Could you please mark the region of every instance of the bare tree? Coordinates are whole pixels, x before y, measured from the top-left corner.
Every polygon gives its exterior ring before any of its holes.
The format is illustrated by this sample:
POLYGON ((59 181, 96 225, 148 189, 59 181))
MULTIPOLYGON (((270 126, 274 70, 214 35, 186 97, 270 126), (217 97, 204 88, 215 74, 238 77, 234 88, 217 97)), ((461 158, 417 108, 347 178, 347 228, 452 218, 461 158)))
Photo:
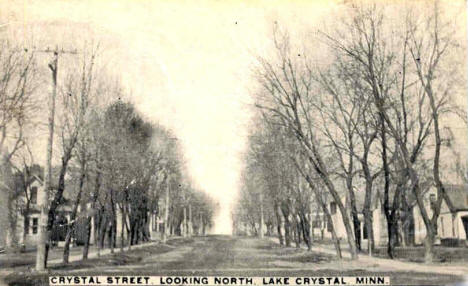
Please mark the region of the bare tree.
MULTIPOLYGON (((65 178, 67 174, 68 167, 79 137, 85 126, 85 118, 88 106, 92 83, 94 60, 95 55, 94 52, 90 58, 83 60, 81 76, 78 80, 74 74, 69 74, 64 88, 60 93, 63 113, 60 117, 59 128, 61 136, 61 145, 62 149, 61 164, 58 180, 57 189, 53 195, 53 199, 48 210, 48 217, 46 230, 49 234, 46 236, 51 238, 50 234, 54 226, 57 210, 61 203, 65 189, 65 178)), ((45 264, 47 268, 47 259, 50 246, 49 242, 46 243, 45 264)), ((68 260, 67 251, 64 251, 64 261, 68 260)), ((76 218, 76 212, 74 209, 75 215, 76 218)))
MULTIPOLYGON (((89 111, 91 104, 96 104, 93 98, 97 97, 97 91, 93 86, 95 75, 94 61, 96 53, 94 50, 88 60, 84 59, 82 64, 81 79, 80 85, 68 84, 65 91, 66 96, 71 97, 76 96, 80 102, 71 107, 71 109, 79 109, 78 118, 77 118, 80 130, 76 136, 76 142, 72 149, 73 154, 79 166, 78 177, 78 189, 70 217, 70 221, 68 222, 63 254, 63 262, 68 263, 70 245, 77 219, 78 209, 82 201, 86 176, 89 171, 87 170, 89 162, 92 158, 91 137, 91 125, 90 121, 92 118, 89 111)), ((70 82, 74 80, 69 78, 70 82)))
POLYGON ((0 43, 1 47, 0 58, 0 136, 0 183, 1 181, 0 191, 1 201, 6 203, 6 214, 1 218, 2 228, 6 230, 6 245, 7 249, 17 249, 16 225, 15 220, 16 212, 15 208, 11 159, 18 150, 24 146, 24 132, 27 125, 31 123, 31 117, 37 108, 37 102, 34 98, 34 92, 37 86, 36 80, 37 76, 34 54, 26 52, 13 46, 10 42, 3 40, 0 43))
POLYGON ((438 13, 437 8, 431 17, 426 15, 429 31, 433 40, 428 42, 421 37, 420 28, 410 23, 411 14, 406 14, 406 26, 400 34, 388 26, 382 10, 376 6, 372 7, 360 6, 353 9, 351 19, 344 28, 348 36, 342 33, 335 36, 325 36, 339 57, 342 57, 353 63, 367 88, 380 117, 382 145, 384 152, 388 151, 388 138, 386 134, 390 135, 395 145, 395 161, 397 169, 395 180, 396 184, 393 207, 389 207, 389 169, 387 155, 384 155, 385 191, 385 210, 389 227, 389 255, 396 239, 397 208, 406 202, 406 188, 410 190, 421 213, 427 231, 426 246, 426 261, 432 261, 432 248, 436 232, 434 223, 437 219, 438 211, 433 212, 431 218, 424 203, 423 196, 427 182, 423 181, 425 168, 417 168, 424 165, 421 155, 433 128, 435 137, 435 151, 433 176, 440 194, 438 204, 439 206, 445 193, 439 177, 437 164, 440 153, 440 128, 436 122, 440 114, 436 107, 445 101, 442 91, 439 103, 434 97, 431 101, 433 78, 440 58, 448 46, 448 42, 440 42, 440 38, 447 41, 448 37, 433 34, 441 33, 438 29, 438 13), (415 67, 409 66, 409 56, 413 59, 415 67))
MULTIPOLYGON (((432 170, 433 172, 433 177, 437 190, 437 201, 433 206, 432 213, 427 229, 425 261, 431 262, 433 258, 433 247, 437 230, 437 220, 440 213, 442 201, 445 201, 452 212, 454 208, 448 197, 441 177, 440 160, 442 149, 444 143, 449 143, 450 138, 443 138, 443 126, 442 124, 443 116, 448 113, 457 113, 458 109, 453 103, 453 99, 452 94, 457 94, 456 89, 460 83, 460 78, 457 76, 462 74, 459 69, 458 65, 450 59, 450 52, 457 49, 457 43, 453 36, 454 30, 450 29, 447 22, 440 18, 443 14, 439 6, 439 1, 435 0, 433 2, 434 7, 429 16, 419 25, 413 22, 410 17, 407 22, 409 33, 408 49, 413 61, 413 67, 417 76, 418 81, 422 88, 424 95, 428 98, 429 102, 431 118, 433 122, 433 131, 435 144, 432 170)), ((427 218, 424 219, 426 224, 427 218)))
POLYGON ((296 60, 292 55, 287 37, 283 37, 281 41, 275 40, 277 53, 277 59, 271 60, 260 58, 260 69, 258 73, 258 78, 265 91, 259 95, 257 106, 262 109, 278 116, 282 122, 296 138, 305 152, 307 152, 307 158, 309 162, 321 179, 333 198, 339 208, 346 231, 347 238, 353 260, 357 258, 357 248, 353 228, 343 203, 342 198, 332 179, 333 174, 324 157, 326 147, 324 145, 323 138, 320 138, 319 132, 315 126, 315 120, 313 112, 314 105, 317 101, 314 91, 313 78, 310 72, 306 67, 306 60, 296 60))

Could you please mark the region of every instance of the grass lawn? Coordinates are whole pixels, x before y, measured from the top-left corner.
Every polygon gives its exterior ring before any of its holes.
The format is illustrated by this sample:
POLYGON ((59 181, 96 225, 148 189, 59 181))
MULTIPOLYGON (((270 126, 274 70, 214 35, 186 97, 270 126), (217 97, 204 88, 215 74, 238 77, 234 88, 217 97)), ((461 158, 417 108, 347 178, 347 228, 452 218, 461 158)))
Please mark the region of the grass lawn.
MULTIPOLYGON (((9 268, 23 266, 34 265, 36 257, 36 249, 30 249, 19 253, 4 253, 0 254, 0 268, 9 268)), ((53 247, 49 252, 49 259, 52 260, 57 259, 61 259, 63 255, 63 247, 53 247)), ((78 254, 82 254, 82 247, 74 247, 70 249, 70 255, 78 254)))
POLYGON ((66 264, 60 264, 49 267, 48 273, 42 273, 40 274, 32 272, 28 267, 15 267, 15 273, 7 275, 4 280, 10 285, 48 285, 48 279, 49 275, 67 275, 67 272, 71 270, 87 269, 91 270, 86 272, 87 275, 97 275, 100 272, 95 272, 92 274, 92 269, 98 268, 104 266, 109 267, 121 265, 139 264, 146 255, 155 255, 171 251, 174 248, 163 245, 157 245, 159 246, 147 247, 138 249, 134 249, 123 253, 118 253, 105 255, 99 258, 94 258, 83 261, 76 261, 66 264))
MULTIPOLYGON (((468 247, 453 247, 435 246, 434 250, 435 254, 434 258, 434 262, 444 263, 451 262, 468 262, 468 247)), ((424 246, 417 246, 415 247, 397 247, 395 251, 396 258, 406 261, 417 262, 424 262, 424 246)), ((386 248, 378 248, 375 252, 375 256, 386 258, 388 257, 386 248)))

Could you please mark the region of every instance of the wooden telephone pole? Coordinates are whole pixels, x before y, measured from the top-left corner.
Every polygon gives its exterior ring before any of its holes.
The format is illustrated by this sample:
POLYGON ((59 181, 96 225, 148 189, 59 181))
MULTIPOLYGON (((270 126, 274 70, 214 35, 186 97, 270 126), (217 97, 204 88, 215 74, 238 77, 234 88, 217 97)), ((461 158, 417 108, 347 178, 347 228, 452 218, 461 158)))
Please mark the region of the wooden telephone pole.
POLYGON ((46 54, 52 53, 53 57, 51 61, 48 65, 52 74, 52 90, 48 104, 49 113, 48 120, 48 140, 46 153, 47 155, 44 176, 44 187, 38 195, 38 200, 40 211, 41 212, 38 233, 38 237, 36 261, 36 271, 44 271, 47 266, 47 258, 48 254, 51 230, 47 228, 49 219, 48 216, 49 204, 48 195, 51 188, 51 167, 53 143, 55 112, 55 105, 57 89, 57 84, 58 64, 59 54, 76 54, 76 51, 69 51, 59 50, 57 46, 54 51, 48 48, 45 50, 38 50, 32 52, 48 53, 46 54))

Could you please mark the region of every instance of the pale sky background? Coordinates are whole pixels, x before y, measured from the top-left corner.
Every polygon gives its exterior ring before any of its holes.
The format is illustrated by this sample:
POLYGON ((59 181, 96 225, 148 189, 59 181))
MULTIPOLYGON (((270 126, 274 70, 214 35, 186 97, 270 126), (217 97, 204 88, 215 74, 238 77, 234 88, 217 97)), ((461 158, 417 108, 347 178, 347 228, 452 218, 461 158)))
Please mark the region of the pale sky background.
POLYGON ((329 1, 153 1, 146 0, 132 1, 108 1, 104 0, 86 1, 0 1, 0 17, 2 21, 6 18, 11 19, 19 26, 31 27, 41 34, 47 34, 52 48, 55 35, 53 31, 61 38, 73 37, 66 30, 71 27, 81 27, 81 33, 91 33, 109 51, 107 66, 118 74, 127 90, 131 92, 131 99, 146 117, 172 129, 179 139, 185 153, 190 174, 196 185, 210 194, 220 203, 220 213, 216 216, 214 233, 231 233, 230 213, 239 187, 239 177, 242 168, 241 155, 246 146, 247 125, 251 115, 249 109, 252 76, 251 69, 256 55, 269 48, 272 27, 275 21, 295 33, 304 33, 303 26, 312 27, 340 5, 329 1))

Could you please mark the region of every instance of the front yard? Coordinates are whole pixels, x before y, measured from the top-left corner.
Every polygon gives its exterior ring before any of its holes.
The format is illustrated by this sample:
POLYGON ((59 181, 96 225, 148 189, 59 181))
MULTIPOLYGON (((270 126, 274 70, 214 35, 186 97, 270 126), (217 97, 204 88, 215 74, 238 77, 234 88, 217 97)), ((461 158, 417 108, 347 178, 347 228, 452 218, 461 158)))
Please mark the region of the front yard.
MULTIPOLYGON (((468 247, 453 247, 435 246, 435 251, 434 262, 439 263, 463 263, 468 262, 468 247)), ((414 262, 424 262, 424 246, 417 246, 415 247, 397 247, 395 250, 396 258, 400 260, 414 262)), ((383 258, 388 258, 387 252, 387 248, 377 248, 375 252, 375 256, 383 258)))

